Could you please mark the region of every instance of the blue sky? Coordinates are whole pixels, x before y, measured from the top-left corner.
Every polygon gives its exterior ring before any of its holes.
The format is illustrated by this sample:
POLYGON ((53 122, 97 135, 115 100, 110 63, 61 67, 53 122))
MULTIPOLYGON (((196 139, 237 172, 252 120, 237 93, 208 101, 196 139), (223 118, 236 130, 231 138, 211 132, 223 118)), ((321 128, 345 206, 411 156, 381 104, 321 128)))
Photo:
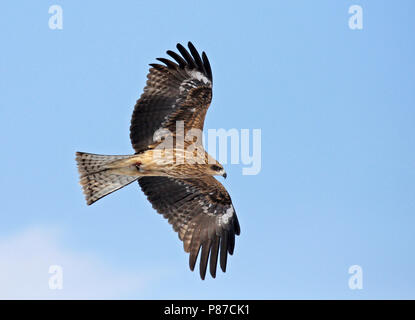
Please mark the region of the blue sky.
POLYGON ((250 299, 346 299, 415 298, 415 196, 415 85, 414 1, 293 1, 157 1, 128 1, 108 3, 97 1, 9 1, 0 3, 0 131, 2 176, 0 180, 0 298, 250 299), (203 281, 188 269, 188 257, 170 225, 152 209, 137 185, 133 184, 87 208, 83 198, 74 159, 75 151, 109 154, 127 154, 132 152, 129 137, 130 115, 145 83, 148 65, 178 43, 190 41, 208 54, 213 68, 214 98, 206 119, 206 128, 262 129, 262 171, 256 176, 242 176, 241 165, 226 164, 228 178, 224 183, 232 197, 243 232, 236 242, 235 254, 228 261, 228 272, 203 281), (49 265, 62 265, 64 272, 64 289, 48 290, 49 265), (363 7, 363 30, 350 30, 348 8, 355 3, 363 7), (48 29, 49 7, 56 4, 63 8, 63 30, 48 29), (363 269, 363 290, 350 290, 348 268, 357 264, 363 269))

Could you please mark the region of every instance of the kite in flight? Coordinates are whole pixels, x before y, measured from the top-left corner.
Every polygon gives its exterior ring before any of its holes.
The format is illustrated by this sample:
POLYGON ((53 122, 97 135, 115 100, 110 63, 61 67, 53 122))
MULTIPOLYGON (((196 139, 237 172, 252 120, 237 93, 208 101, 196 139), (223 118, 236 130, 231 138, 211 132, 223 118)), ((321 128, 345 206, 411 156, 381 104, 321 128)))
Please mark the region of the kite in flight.
POLYGON ((205 52, 200 55, 191 42, 188 42, 189 51, 179 43, 177 48, 181 55, 170 50, 166 52, 174 61, 163 58, 157 58, 162 64, 152 64, 148 74, 146 86, 133 111, 130 129, 130 137, 135 155, 101 155, 77 152, 76 157, 82 187, 88 205, 117 190, 137 180, 142 190, 155 209, 166 218, 183 242, 185 252, 189 252, 189 267, 193 272, 200 251, 200 276, 204 280, 208 263, 211 276, 215 279, 218 257, 222 271, 226 272, 227 254, 233 255, 235 243, 235 235, 240 235, 240 226, 230 197, 224 186, 213 176, 227 176, 223 166, 205 151, 200 138, 206 113, 210 105, 212 96, 212 73, 210 64, 205 52))

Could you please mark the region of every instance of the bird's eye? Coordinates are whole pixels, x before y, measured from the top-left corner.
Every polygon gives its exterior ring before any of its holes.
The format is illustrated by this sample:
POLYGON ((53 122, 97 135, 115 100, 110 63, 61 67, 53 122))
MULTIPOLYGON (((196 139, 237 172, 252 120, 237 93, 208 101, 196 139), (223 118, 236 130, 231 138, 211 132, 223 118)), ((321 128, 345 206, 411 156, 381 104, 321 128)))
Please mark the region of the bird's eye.
POLYGON ((216 171, 220 171, 223 169, 217 165, 212 165, 211 168, 212 170, 216 171))

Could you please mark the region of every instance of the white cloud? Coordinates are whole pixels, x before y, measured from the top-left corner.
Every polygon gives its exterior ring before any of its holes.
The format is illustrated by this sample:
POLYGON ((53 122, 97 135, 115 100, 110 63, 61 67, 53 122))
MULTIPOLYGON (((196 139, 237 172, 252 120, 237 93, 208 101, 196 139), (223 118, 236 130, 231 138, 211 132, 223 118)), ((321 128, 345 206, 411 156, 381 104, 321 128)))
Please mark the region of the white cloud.
POLYGON ((0 299, 101 299, 122 298, 134 293, 135 295, 147 285, 148 277, 140 274, 125 271, 109 266, 105 262, 89 254, 73 252, 62 247, 59 241, 59 232, 53 229, 33 227, 22 232, 0 239, 0 299), (48 273, 50 265, 60 265, 63 269, 63 290, 49 290, 49 279, 52 275, 48 273))

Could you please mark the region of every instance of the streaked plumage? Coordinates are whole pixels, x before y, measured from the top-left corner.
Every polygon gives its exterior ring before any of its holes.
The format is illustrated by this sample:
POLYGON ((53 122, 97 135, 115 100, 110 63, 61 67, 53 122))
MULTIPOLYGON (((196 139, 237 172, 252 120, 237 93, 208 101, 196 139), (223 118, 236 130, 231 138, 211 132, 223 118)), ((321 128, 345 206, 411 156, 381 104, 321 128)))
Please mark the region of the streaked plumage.
POLYGON ((162 64, 151 64, 146 86, 133 111, 130 129, 130 138, 136 155, 110 156, 77 152, 76 158, 83 188, 88 205, 136 180, 154 208, 166 218, 183 242, 185 252, 190 253, 189 260, 190 270, 194 269, 198 255, 200 255, 200 276, 204 280, 209 259, 209 269, 212 277, 216 277, 216 269, 218 258, 221 270, 226 271, 227 254, 234 254, 235 236, 240 234, 240 227, 232 201, 227 191, 214 175, 226 176, 223 166, 204 151, 201 140, 195 145, 201 152, 197 155, 195 164, 180 160, 186 159, 186 153, 178 147, 182 142, 186 148, 192 143, 184 139, 189 130, 196 129, 203 130, 204 120, 212 98, 212 73, 209 61, 205 53, 200 56, 194 46, 188 42, 189 52, 179 43, 177 48, 181 55, 172 51, 166 52, 174 61, 163 58, 157 58, 162 64), (163 149, 164 154, 171 154, 174 161, 170 162, 162 161, 155 156, 164 140, 155 137, 155 133, 167 129, 174 146, 163 149))

